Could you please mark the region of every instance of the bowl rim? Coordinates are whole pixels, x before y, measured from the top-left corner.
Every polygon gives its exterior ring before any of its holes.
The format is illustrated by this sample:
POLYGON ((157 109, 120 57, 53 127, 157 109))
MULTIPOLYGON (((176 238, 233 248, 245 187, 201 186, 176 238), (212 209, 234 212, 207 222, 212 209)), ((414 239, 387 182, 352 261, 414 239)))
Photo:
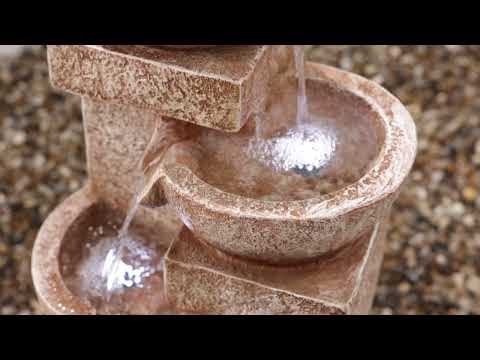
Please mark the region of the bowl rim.
POLYGON ((374 163, 360 179, 336 191, 314 198, 304 200, 266 201, 225 192, 206 183, 186 167, 182 166, 166 169, 162 177, 162 185, 183 197, 187 198, 196 205, 216 213, 233 217, 259 219, 284 220, 314 220, 334 218, 382 201, 383 199, 396 192, 408 175, 413 165, 417 150, 417 136, 415 124, 409 112, 397 98, 380 85, 361 76, 326 65, 311 62, 307 62, 306 71, 306 79, 312 81, 325 81, 335 85, 341 90, 345 90, 362 99, 377 113, 383 129, 384 141, 374 163))
POLYGON ((90 185, 88 184, 80 190, 69 197, 51 213, 40 229, 33 247, 31 267, 32 278, 35 291, 39 300, 49 313, 60 315, 95 315, 97 310, 87 303, 83 301, 68 288, 65 283, 60 268, 60 262, 59 258, 62 248, 63 243, 68 231, 81 214, 88 210, 98 202, 98 199, 94 196, 90 185))

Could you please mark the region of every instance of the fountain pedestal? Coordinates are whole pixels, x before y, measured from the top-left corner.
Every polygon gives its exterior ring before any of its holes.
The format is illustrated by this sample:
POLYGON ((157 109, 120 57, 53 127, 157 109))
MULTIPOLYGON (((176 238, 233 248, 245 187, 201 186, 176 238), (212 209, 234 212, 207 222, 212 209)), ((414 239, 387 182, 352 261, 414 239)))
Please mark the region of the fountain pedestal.
MULTIPOLYGON (((160 182, 170 205, 159 209, 141 208, 135 218, 132 231, 139 231, 166 251, 164 281, 167 300, 177 309, 193 313, 226 314, 367 314, 371 306, 382 261, 384 241, 391 205, 413 163, 416 144, 414 123, 398 101, 377 85, 359 77, 324 66, 309 64, 307 68, 310 90, 325 97, 328 110, 343 109, 344 105, 375 124, 378 155, 366 176, 352 186, 316 200, 289 204, 249 201, 224 193, 199 181, 191 172, 166 173, 160 182)), ((267 94, 277 91, 294 79, 293 50, 287 46, 223 46, 191 50, 122 45, 110 46, 83 45, 79 46, 49 46, 48 53, 51 79, 54 86, 82 97, 89 176, 88 184, 57 208, 42 227, 35 244, 32 263, 33 279, 38 296, 48 314, 97 314, 97 309, 68 286, 65 278, 85 247, 84 231, 116 216, 125 217, 138 175, 137 165, 157 124, 164 116, 231 134, 241 130, 254 112, 270 106, 267 94)), ((292 111, 290 104, 282 101, 279 116, 292 111)), ((133 301, 147 301, 140 296, 133 301)))
POLYGON ((369 314, 378 279, 383 253, 386 225, 380 223, 368 235, 361 237, 351 246, 309 264, 295 267, 275 267, 253 263, 225 255, 196 239, 188 229, 184 228, 167 253, 166 258, 167 295, 175 307, 197 312, 229 315, 242 314, 273 315, 272 314, 294 315, 369 314))

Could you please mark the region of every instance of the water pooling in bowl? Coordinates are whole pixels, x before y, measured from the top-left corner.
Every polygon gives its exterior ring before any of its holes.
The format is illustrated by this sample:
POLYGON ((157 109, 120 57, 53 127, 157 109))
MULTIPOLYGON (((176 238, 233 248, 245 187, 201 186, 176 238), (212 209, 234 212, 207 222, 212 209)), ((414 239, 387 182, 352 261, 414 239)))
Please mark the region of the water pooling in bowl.
MULTIPOLYGON (((82 238, 82 248, 76 251, 80 253, 77 260, 71 259, 73 251, 63 250, 64 254, 62 264, 65 283, 76 294, 90 303, 99 314, 149 314, 169 311, 168 304, 164 297, 163 286, 163 265, 162 250, 152 241, 137 232, 129 232, 128 236, 118 239, 118 228, 108 220, 104 225, 90 226, 82 238), (116 273, 105 273, 106 268, 116 273), (123 256, 118 256, 121 249, 123 256)), ((114 215, 108 213, 109 217, 114 215)))
POLYGON ((70 275, 65 277, 69 287, 92 304, 100 314, 147 314, 158 313, 167 314, 172 311, 169 307, 164 295, 163 286, 163 252, 151 241, 137 232, 131 230, 132 222, 142 201, 158 180, 157 165, 163 161, 163 157, 168 148, 177 142, 181 141, 186 134, 186 127, 171 121, 163 121, 156 127, 151 139, 143 155, 138 170, 140 176, 126 216, 121 227, 113 223, 111 219, 99 226, 91 227, 86 237, 87 251, 77 263, 74 269, 69 271, 70 275))
POLYGON ((321 171, 328 165, 335 153, 336 147, 336 140, 334 131, 325 126, 320 132, 320 127, 310 123, 300 123, 293 128, 272 138, 264 139, 255 139, 250 142, 248 153, 250 157, 259 161, 276 172, 286 172, 293 171, 298 174, 305 177, 320 175, 321 171))
POLYGON ((308 106, 307 90, 305 78, 305 51, 303 46, 299 45, 294 47, 296 68, 298 81, 297 107, 296 120, 293 127, 285 132, 266 139, 258 135, 251 140, 248 153, 251 158, 258 160, 268 167, 277 172, 286 172, 293 171, 299 175, 307 177, 320 175, 321 170, 326 167, 335 155, 336 145, 336 135, 333 127, 329 127, 326 122, 321 119, 316 119, 309 113, 308 106))
POLYGON ((333 127, 329 126, 325 120, 319 118, 315 120, 309 112, 306 88, 304 46, 294 46, 296 68, 298 84, 296 122, 292 128, 266 139, 258 135, 251 140, 248 153, 251 158, 259 161, 276 172, 286 172, 293 171, 301 176, 318 176, 334 157, 336 148, 336 135, 333 127))
POLYGON ((201 180, 225 192, 266 201, 290 201, 311 199, 336 191, 360 179, 365 173, 374 159, 379 154, 378 138, 381 134, 376 123, 369 116, 368 105, 332 85, 320 81, 306 82, 305 77, 303 47, 298 45, 295 49, 298 84, 289 89, 278 91, 279 97, 265 114, 257 114, 252 118, 256 125, 249 124, 237 134, 224 134, 213 131, 204 131, 197 141, 193 155, 198 166, 193 170, 201 180), (297 101, 297 107, 294 112, 284 104, 291 104, 297 101), (270 130, 273 123, 275 130, 270 130))

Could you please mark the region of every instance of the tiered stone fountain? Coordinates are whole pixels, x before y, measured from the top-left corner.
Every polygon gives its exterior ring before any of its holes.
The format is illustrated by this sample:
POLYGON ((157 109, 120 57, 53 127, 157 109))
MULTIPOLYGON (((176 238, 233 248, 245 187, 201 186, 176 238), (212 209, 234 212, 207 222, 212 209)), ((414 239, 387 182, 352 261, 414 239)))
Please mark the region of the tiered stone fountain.
POLYGON ((135 313, 270 314, 367 314, 371 306, 380 269, 391 206, 412 166, 416 150, 416 131, 411 117, 398 100, 378 85, 356 75, 318 64, 306 63, 307 92, 312 113, 336 120, 333 124, 340 137, 338 160, 323 175, 325 179, 346 180, 344 184, 309 198, 286 197, 274 200, 259 196, 268 186, 255 184, 239 192, 232 188, 232 175, 246 176, 236 145, 258 132, 255 116, 264 114, 264 131, 289 123, 297 109, 295 60, 292 46, 128 46, 66 45, 47 48, 52 85, 82 97, 88 160, 89 181, 84 188, 59 206, 43 225, 35 244, 32 267, 35 287, 47 314, 97 314, 106 312, 82 296, 69 281, 71 273, 96 238, 87 229, 99 229, 106 233, 114 231, 113 223, 125 216, 139 175, 135 169, 160 121, 190 123, 196 137, 172 146, 158 170, 158 183, 135 217, 131 230, 154 244, 159 256, 164 256, 163 272, 154 281, 155 297, 145 297, 142 291, 132 291, 120 299, 125 310, 135 303, 135 313), (216 151, 231 168, 217 166, 208 154, 216 151))

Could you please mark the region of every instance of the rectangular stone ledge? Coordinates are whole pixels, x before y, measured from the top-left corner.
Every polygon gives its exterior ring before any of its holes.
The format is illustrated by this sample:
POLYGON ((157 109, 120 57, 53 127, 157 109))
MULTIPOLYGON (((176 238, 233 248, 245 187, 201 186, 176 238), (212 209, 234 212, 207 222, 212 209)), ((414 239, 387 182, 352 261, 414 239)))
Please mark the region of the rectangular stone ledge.
POLYGON ((237 132, 243 127, 252 111, 265 94, 273 73, 282 67, 279 61, 290 62, 289 66, 294 66, 291 57, 278 57, 279 52, 285 53, 291 49, 286 46, 249 45, 221 46, 205 50, 192 50, 188 51, 168 50, 138 45, 51 45, 47 47, 51 82, 54 87, 97 101, 113 101, 155 111, 160 115, 190 122, 195 124, 228 132, 237 132))
POLYGON ((166 288, 167 296, 174 306, 193 312, 226 315, 257 315, 261 314, 290 315, 324 315, 369 314, 376 288, 383 255, 385 225, 377 225, 371 233, 340 252, 313 265, 288 269, 257 265, 228 257, 197 240, 189 230, 184 228, 178 238, 174 241, 166 255, 165 264, 166 288))

